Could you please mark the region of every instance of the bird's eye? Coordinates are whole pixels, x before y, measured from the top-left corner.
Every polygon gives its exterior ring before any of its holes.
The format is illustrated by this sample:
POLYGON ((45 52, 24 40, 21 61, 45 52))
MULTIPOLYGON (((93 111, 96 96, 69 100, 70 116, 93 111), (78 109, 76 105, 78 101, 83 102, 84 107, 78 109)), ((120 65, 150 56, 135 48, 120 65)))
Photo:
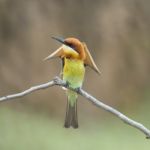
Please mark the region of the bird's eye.
POLYGON ((66 44, 70 47, 73 48, 73 45, 69 43, 70 44, 66 44))
POLYGON ((67 47, 68 46, 73 49, 75 50, 75 48, 73 44, 69 43, 67 43, 67 47))

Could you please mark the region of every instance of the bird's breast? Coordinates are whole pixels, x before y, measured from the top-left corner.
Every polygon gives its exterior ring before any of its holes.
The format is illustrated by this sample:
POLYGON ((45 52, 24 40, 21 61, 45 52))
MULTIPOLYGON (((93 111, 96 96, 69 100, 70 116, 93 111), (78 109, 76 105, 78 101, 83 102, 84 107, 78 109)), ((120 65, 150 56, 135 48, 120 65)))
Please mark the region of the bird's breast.
POLYGON ((84 79, 85 70, 84 66, 84 62, 82 60, 76 59, 69 59, 65 58, 64 62, 63 75, 63 80, 69 82, 70 86, 73 88, 77 88, 82 86, 82 83, 84 79))

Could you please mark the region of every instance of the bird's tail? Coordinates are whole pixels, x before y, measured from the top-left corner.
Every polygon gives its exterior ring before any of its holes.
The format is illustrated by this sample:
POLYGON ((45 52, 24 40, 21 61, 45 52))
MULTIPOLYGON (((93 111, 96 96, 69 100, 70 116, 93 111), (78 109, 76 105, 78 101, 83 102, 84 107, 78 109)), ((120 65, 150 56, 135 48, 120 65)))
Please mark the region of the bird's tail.
POLYGON ((67 128, 71 127, 72 126, 74 128, 78 128, 78 124, 77 111, 77 98, 78 96, 76 92, 69 90, 67 90, 67 94, 68 98, 67 103, 66 114, 64 127, 67 128))

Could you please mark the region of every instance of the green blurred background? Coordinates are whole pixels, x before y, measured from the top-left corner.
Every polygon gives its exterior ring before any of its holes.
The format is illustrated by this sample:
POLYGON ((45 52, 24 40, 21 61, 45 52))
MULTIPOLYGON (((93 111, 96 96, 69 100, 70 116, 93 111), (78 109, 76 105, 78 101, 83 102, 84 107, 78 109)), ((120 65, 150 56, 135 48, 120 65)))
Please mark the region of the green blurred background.
MULTIPOLYGON (((9 94, 16 93, 26 89, 31 86, 47 82, 60 73, 61 66, 59 60, 55 60, 47 62, 41 60, 58 48, 60 44, 51 39, 50 36, 72 37, 76 37, 86 42, 102 74, 99 77, 92 69, 87 68, 85 80, 83 88, 97 98, 121 111, 125 114, 138 121, 150 128, 150 66, 150 0, 92 0, 25 0, 0 0, 0 95, 3 96, 9 94)), ((19 99, 0 103, 0 150, 23 150, 27 149, 38 150, 55 150, 59 149, 72 150, 89 150, 94 149, 117 150, 115 149, 130 150, 148 150, 150 147, 150 141, 145 139, 144 135, 137 130, 126 125, 116 118, 107 112, 96 107, 80 96, 78 103, 79 129, 63 129, 66 104, 65 92, 59 87, 53 87, 45 90, 40 91, 19 99)))

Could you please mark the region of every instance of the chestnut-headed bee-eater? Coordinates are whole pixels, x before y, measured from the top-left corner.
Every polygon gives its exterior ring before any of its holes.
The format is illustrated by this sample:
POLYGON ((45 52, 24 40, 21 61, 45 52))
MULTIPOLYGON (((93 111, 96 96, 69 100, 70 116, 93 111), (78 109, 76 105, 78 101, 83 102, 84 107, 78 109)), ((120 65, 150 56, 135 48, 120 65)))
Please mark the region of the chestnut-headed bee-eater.
MULTIPOLYGON (((85 43, 78 40, 79 39, 73 38, 66 38, 66 39, 55 37, 51 37, 54 39, 58 41, 63 44, 63 45, 50 55, 43 60, 46 60, 57 57, 61 58, 62 62, 62 73, 63 79, 68 85, 70 87, 74 89, 77 89, 82 87, 82 85, 84 78, 85 70, 85 66, 89 66, 93 69, 98 73, 100 73, 100 72, 95 63, 85 43)), ((71 126, 74 128, 78 128, 77 109, 77 100, 78 94, 75 92, 69 89, 67 89, 67 99, 68 97, 66 115, 65 120, 64 127, 68 128, 71 126)))

